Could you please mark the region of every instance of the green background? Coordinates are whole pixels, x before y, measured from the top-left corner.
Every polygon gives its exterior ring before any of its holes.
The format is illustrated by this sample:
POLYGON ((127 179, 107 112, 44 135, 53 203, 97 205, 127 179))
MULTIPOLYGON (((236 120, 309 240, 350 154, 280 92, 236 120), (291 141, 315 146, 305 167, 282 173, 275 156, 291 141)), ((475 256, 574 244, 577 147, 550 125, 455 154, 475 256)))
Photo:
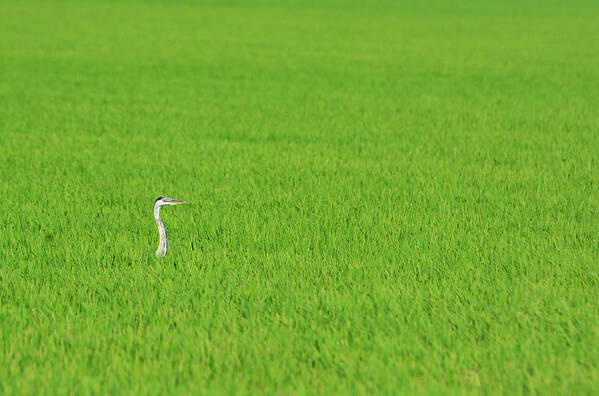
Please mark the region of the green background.
POLYGON ((188 393, 302 395, 307 394, 598 393, 599 379, 599 3, 595 1, 436 1, 101 2, 1 1, 0 10, 0 393, 33 393, 188 393), (193 203, 161 211, 170 237, 168 257, 156 260, 157 234, 152 216, 152 203, 159 194, 193 203))

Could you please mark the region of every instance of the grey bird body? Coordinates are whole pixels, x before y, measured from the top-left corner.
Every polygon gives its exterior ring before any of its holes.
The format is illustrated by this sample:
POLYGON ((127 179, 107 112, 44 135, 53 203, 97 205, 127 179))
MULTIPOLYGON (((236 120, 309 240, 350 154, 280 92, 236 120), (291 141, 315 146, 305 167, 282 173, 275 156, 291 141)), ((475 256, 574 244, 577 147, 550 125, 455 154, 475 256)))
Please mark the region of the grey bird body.
POLYGON ((167 236, 165 227, 161 219, 160 215, 160 211, 162 206, 170 206, 182 204, 186 204, 188 202, 173 199, 161 196, 156 199, 154 206, 154 218, 157 225, 158 230, 159 234, 159 243, 158 248, 156 252, 156 257, 162 257, 166 255, 167 251, 167 236))

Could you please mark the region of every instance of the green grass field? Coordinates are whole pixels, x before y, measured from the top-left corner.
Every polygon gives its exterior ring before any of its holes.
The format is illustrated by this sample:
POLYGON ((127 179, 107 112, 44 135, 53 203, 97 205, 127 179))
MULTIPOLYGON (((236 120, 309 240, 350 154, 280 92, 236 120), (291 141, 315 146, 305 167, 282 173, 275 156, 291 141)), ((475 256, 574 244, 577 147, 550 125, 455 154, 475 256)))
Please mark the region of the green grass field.
POLYGON ((265 394, 269 395, 340 394, 582 394, 599 393, 599 4, 595 1, 302 1, 219 2, 4 1, 0 2, 0 394, 265 394), (169 254, 163 259, 154 258, 158 237, 151 211, 159 194, 193 203, 161 211, 169 234, 169 254))

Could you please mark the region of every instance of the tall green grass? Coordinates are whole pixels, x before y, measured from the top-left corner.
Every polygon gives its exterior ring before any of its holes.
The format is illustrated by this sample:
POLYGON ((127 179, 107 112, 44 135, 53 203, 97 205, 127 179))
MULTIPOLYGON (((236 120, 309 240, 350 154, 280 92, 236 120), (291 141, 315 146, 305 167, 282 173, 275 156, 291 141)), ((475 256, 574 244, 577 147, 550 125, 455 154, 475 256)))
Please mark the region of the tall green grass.
POLYGON ((599 11, 597 2, 475 1, 439 2, 205 2, 0 2, 0 393, 238 394, 595 393, 599 391, 599 11), (157 235, 151 209, 158 194, 189 201, 192 205, 162 210, 169 237, 167 258, 156 260, 157 235))

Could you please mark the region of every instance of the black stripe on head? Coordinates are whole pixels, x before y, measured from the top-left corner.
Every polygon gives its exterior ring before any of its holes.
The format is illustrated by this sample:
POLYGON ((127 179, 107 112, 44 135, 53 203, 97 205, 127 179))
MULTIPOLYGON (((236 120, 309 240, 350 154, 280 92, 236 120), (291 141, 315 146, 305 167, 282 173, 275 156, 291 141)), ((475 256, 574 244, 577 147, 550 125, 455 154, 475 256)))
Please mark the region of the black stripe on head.
POLYGON ((166 197, 162 196, 159 196, 156 200, 155 202, 156 202, 166 197))

